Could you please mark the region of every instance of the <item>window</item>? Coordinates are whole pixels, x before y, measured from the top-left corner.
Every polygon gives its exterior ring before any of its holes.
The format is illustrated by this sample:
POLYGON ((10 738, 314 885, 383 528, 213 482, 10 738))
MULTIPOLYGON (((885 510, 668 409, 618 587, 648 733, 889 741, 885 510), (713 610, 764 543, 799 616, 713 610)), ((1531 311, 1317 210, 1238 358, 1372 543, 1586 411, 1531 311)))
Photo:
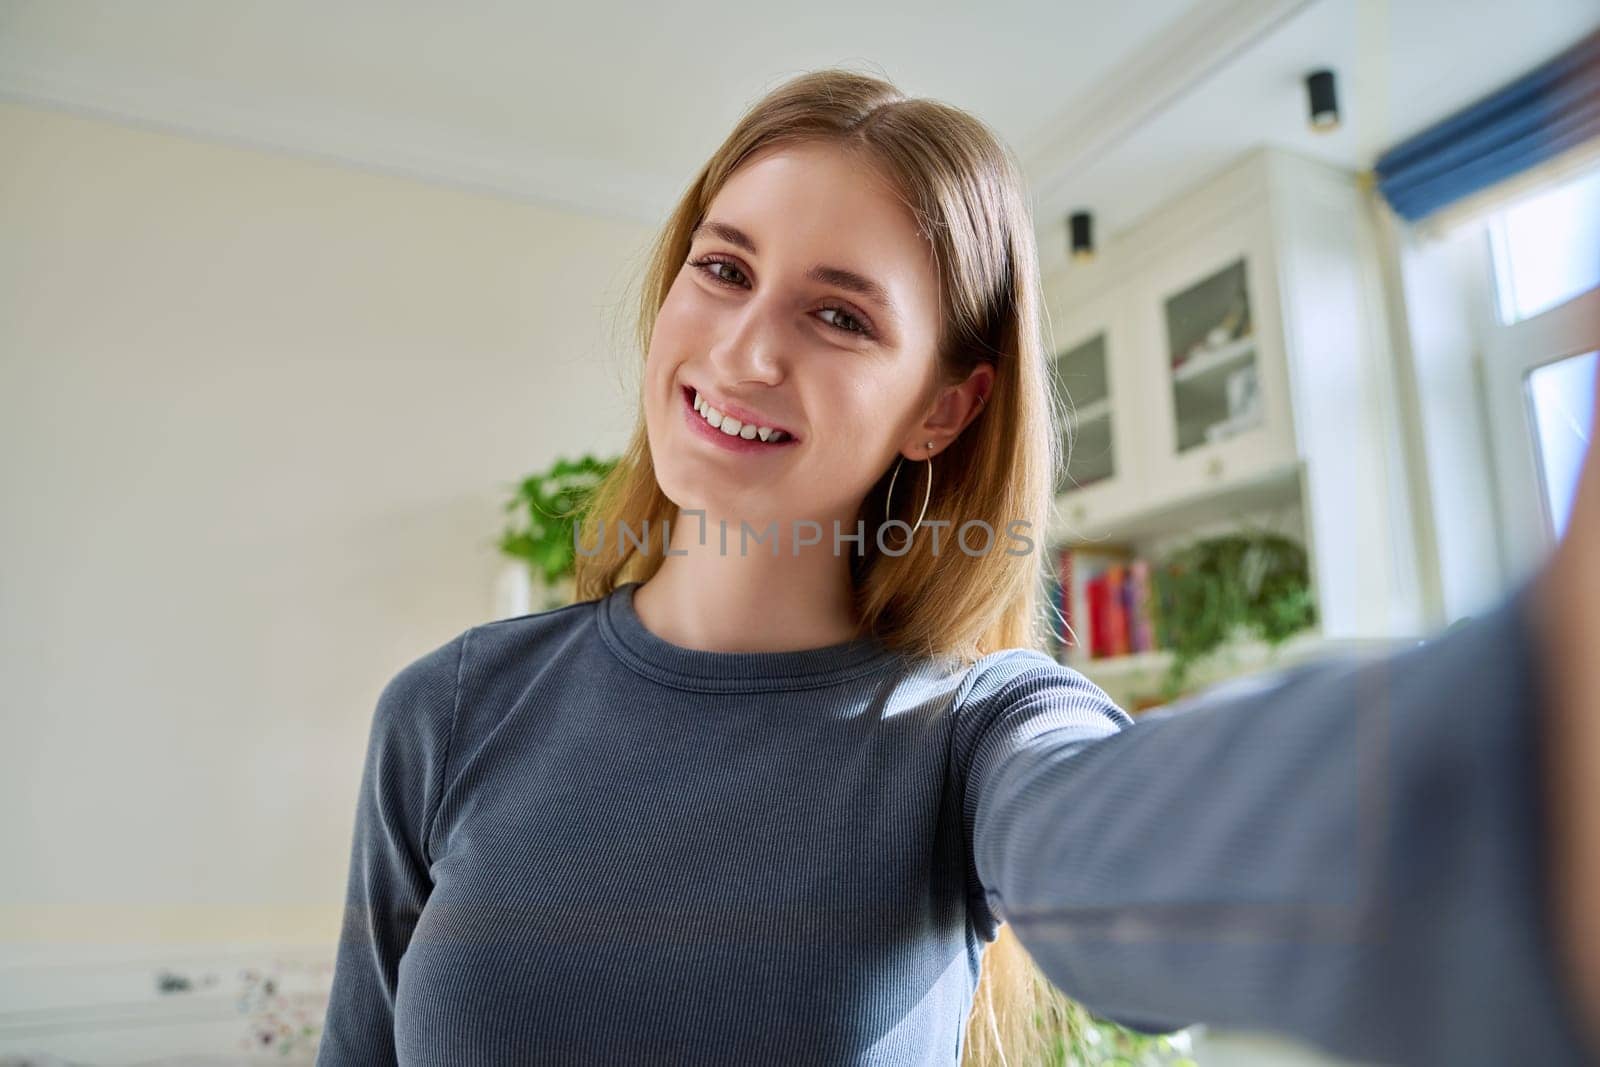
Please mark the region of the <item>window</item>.
POLYGON ((1531 408, 1535 449, 1549 529, 1555 538, 1562 538, 1569 518, 1584 452, 1595 430, 1594 396, 1596 368, 1600 353, 1590 352, 1538 366, 1526 375, 1527 396, 1531 408))
POLYGON ((1487 226, 1493 264, 1500 323, 1508 325, 1536 315, 1600 284, 1600 167, 1553 187, 1524 198, 1490 216, 1487 226))

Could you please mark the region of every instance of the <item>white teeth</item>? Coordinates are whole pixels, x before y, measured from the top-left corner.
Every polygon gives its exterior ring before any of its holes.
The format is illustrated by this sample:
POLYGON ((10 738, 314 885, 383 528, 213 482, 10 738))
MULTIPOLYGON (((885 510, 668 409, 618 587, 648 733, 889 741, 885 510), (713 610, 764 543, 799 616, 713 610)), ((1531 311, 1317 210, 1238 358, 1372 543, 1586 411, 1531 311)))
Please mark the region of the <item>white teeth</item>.
POLYGON ((703 416, 712 427, 720 429, 730 436, 738 436, 746 440, 752 440, 758 438, 764 442, 777 443, 788 439, 788 435, 782 431, 763 426, 742 423, 738 420, 720 412, 696 392, 693 401, 694 409, 703 416))

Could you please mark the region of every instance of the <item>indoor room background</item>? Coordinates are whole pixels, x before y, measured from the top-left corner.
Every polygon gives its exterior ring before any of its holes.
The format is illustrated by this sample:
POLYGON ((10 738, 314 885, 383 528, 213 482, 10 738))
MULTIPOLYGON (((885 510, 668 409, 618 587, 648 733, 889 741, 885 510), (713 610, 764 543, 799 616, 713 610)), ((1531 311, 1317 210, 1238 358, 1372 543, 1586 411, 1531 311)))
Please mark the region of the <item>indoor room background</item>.
MULTIPOLYGON (((0 0, 0 653, 5 741, 0 751, 0 1061, 81 1064, 312 1062, 338 937, 361 757, 378 691, 401 665, 467 626, 564 602, 566 574, 525 528, 528 481, 622 452, 637 404, 636 284, 664 213, 745 107, 786 76, 823 65, 855 66, 974 112, 1015 148, 1033 194, 1055 381, 1073 414, 1074 461, 1059 480, 1048 598, 1063 622, 1053 650, 1136 712, 1270 664, 1414 640, 1485 608, 1541 558, 1559 533, 1585 433, 1600 321, 1600 129, 1438 185, 1407 171, 1454 118, 1556 61, 1596 82, 1600 12, 1587 0, 1153 0, 1135 5, 1036 2, 761 5, 243 4, 0 0), (1244 532, 1282 546, 1296 625, 1269 636, 1243 608, 1205 654, 1178 654, 1185 590, 1159 584, 1163 562, 1200 539, 1215 547, 1244 532)), ((1164 1063, 1331 1064, 1311 1048, 1200 1026, 1164 1063)))

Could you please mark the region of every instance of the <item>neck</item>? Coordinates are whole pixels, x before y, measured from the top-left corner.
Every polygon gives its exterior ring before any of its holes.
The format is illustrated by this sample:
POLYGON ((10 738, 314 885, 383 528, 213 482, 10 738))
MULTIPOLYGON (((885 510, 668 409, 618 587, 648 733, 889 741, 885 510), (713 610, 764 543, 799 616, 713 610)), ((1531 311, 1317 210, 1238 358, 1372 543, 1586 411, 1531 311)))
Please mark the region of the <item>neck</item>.
MULTIPOLYGON (((707 514, 703 525, 698 512, 681 513, 671 522, 671 546, 658 571, 635 592, 634 605, 644 625, 663 640, 692 649, 729 652, 793 651, 842 643, 856 636, 849 565, 858 543, 841 539, 856 532, 854 519, 838 519, 839 549, 834 549, 834 519, 817 519, 815 527, 800 519, 748 521, 741 544, 741 521, 707 514), (817 544, 796 546, 799 539, 817 539, 817 544)), ((652 530, 650 551, 661 551, 662 535, 652 530)))

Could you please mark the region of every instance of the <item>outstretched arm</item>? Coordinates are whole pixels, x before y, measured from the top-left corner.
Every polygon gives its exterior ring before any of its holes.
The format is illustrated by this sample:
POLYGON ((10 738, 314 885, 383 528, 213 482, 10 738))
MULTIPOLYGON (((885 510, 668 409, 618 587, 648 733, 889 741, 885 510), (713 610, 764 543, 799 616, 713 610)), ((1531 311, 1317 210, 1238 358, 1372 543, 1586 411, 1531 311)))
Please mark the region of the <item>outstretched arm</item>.
POLYGON ((1578 992, 1583 1020, 1594 1046, 1600 1049, 1600 443, 1594 431, 1600 427, 1600 375, 1596 373, 1588 448, 1565 534, 1548 564, 1536 578, 1532 605, 1542 669, 1549 682, 1551 729, 1547 732, 1548 804, 1552 816, 1551 843, 1557 923, 1562 959, 1578 992))
POLYGON ((1195 1022, 1279 1032, 1353 1059, 1410 1064, 1587 1063, 1572 990, 1556 959, 1539 742, 1548 706, 1530 624, 1530 588, 1525 584, 1491 611, 1397 654, 1322 660, 1221 687, 1118 728, 1119 710, 1088 679, 1038 653, 996 653, 961 705, 958 733, 976 868, 988 901, 1059 989, 1103 1015, 1146 1030, 1170 1030, 1195 1022))

